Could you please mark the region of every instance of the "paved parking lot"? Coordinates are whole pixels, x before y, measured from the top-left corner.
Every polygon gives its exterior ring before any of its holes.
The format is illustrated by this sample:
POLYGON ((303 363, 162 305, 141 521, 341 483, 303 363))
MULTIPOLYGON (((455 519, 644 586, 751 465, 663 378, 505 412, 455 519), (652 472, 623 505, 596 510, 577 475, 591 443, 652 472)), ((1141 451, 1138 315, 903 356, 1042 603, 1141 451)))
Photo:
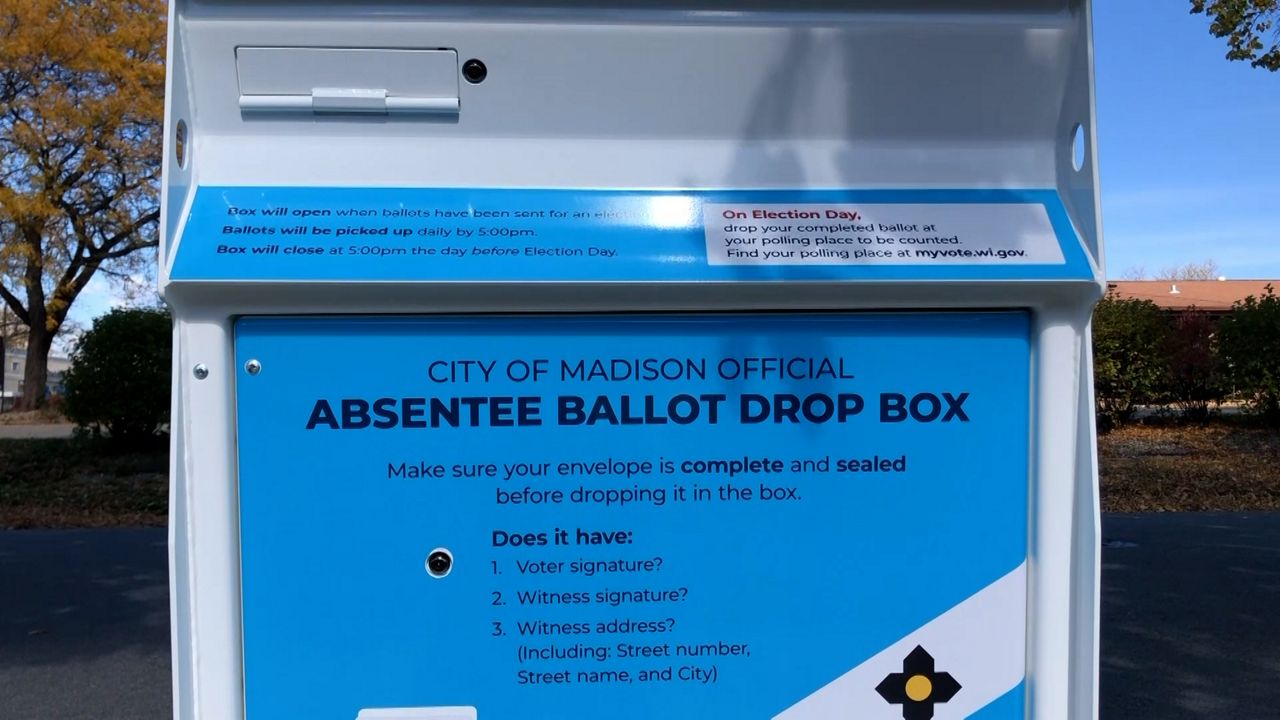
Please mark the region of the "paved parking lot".
POLYGON ((1111 544, 1103 550, 1102 716, 1104 720, 1170 720, 1184 718, 1280 718, 1280 524, 1280 514, 1178 513, 1113 515, 1104 517, 1104 537, 1111 544))
MULTIPOLYGON (((1274 718, 1280 713, 1280 620, 1280 514, 1179 514, 1108 515, 1104 520, 1102 707, 1103 720, 1170 720, 1184 718, 1274 718)), ((169 649, 165 532, 159 529, 0 532, 0 718, 76 720, 159 720, 170 716, 169 649)))
POLYGON ((155 720, 171 717, 166 532, 162 529, 127 530, 19 531, 0 532, 0 718, 55 720, 155 720))

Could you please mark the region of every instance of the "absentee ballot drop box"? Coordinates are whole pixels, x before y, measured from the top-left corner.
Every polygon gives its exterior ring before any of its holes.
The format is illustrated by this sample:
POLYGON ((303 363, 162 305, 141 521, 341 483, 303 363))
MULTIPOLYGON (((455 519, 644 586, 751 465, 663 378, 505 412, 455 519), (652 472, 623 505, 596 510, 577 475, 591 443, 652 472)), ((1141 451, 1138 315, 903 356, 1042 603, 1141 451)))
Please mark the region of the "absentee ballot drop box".
POLYGON ((994 719, 1079 720, 1096 716, 1098 524, 1088 321, 1101 286, 1088 3, 1071 0, 852 2, 271 2, 175 0, 171 27, 161 285, 177 316, 171 520, 175 714, 179 719, 317 720, 994 719))

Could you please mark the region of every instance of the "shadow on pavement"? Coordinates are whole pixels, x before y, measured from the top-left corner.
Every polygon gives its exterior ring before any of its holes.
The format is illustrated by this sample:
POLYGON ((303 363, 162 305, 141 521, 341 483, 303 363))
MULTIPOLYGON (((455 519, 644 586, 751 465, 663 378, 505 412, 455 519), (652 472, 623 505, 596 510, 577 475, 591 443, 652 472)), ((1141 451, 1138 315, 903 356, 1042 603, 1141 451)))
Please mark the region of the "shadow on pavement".
POLYGON ((0 718, 164 718, 170 713, 167 552, 164 528, 141 529, 26 531, 0 533, 0 632, 0 718))
POLYGON ((1280 580, 1280 513, 1174 513, 1105 515, 1103 562, 1101 719, 1134 720, 1180 718, 1276 717, 1280 698, 1280 580))

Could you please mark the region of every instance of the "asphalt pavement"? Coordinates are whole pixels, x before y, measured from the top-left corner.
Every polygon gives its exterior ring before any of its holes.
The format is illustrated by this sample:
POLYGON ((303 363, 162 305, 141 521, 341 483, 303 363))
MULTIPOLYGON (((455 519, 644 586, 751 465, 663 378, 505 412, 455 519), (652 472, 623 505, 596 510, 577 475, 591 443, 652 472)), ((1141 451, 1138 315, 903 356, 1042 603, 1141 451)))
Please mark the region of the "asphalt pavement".
MULTIPOLYGON (((1101 718, 1105 720, 1174 720, 1182 718, 1274 718, 1280 716, 1280 534, 1280 514, 1186 513, 1104 516, 1101 718)), ((165 533, 163 529, 0 532, 0 719, 157 720, 171 717, 165 533)))
POLYGON ((1280 718, 1280 513, 1170 513, 1106 515, 1104 521, 1101 687, 1101 718, 1105 720, 1170 720, 1184 718, 1280 718))
POLYGON ((110 530, 0 531, 0 718, 7 720, 155 720, 171 717, 170 658, 166 531, 162 529, 114 529, 110 530))

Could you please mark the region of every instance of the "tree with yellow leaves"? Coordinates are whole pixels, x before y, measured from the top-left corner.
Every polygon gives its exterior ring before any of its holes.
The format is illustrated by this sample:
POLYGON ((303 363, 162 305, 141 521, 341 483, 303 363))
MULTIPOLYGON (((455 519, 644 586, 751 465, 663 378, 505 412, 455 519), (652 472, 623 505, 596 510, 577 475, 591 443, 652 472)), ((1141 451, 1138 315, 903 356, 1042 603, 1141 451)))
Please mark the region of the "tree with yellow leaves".
POLYGON ((158 245, 158 201, 163 129, 165 0, 0 0, 0 298, 27 328, 27 359, 20 408, 34 408, 43 400, 47 378, 47 355, 75 300, 98 272, 124 274, 150 259, 144 250, 158 245))

